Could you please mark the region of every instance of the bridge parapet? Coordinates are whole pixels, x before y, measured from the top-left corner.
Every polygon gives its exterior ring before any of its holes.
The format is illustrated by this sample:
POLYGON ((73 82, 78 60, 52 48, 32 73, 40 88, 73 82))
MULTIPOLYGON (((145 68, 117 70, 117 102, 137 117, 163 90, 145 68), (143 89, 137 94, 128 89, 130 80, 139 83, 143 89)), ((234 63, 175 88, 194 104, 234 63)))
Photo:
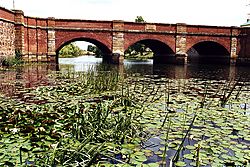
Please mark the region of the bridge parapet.
POLYGON ((192 34, 202 34, 207 35, 205 34, 209 35, 210 33, 210 35, 214 34, 219 35, 231 35, 231 31, 230 27, 216 26, 212 26, 196 25, 187 25, 187 33, 192 34))

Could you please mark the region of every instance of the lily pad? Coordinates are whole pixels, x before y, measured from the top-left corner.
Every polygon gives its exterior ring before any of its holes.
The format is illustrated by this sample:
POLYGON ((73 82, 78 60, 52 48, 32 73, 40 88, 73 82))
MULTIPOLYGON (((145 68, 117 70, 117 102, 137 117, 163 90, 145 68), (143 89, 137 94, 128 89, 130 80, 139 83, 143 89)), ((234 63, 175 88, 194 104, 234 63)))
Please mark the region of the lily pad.
POLYGON ((183 167, 186 166, 186 163, 182 161, 179 161, 174 164, 179 167, 183 167))

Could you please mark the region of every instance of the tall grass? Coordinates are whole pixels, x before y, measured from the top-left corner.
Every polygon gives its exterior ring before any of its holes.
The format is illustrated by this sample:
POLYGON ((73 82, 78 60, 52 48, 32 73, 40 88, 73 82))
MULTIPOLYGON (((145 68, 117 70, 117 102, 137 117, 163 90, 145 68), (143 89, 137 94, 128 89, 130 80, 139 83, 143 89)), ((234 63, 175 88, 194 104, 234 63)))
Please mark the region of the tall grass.
POLYGON ((143 110, 131 97, 128 83, 115 72, 102 72, 98 73, 91 71, 85 73, 65 72, 57 73, 54 80, 59 80, 61 84, 52 88, 45 87, 38 89, 40 96, 46 96, 49 92, 51 100, 60 98, 60 101, 65 101, 58 106, 57 102, 45 104, 43 110, 50 108, 53 108, 53 113, 59 113, 63 119, 63 130, 58 128, 58 131, 63 131, 70 139, 61 139, 54 149, 53 153, 47 158, 47 163, 55 165, 76 164, 86 165, 88 166, 99 161, 105 157, 111 157, 115 155, 107 150, 109 143, 122 144, 131 142, 134 138, 139 137, 142 131, 142 127, 140 123, 140 115, 143 110), (72 141, 79 144, 72 145, 72 141))
POLYGON ((8 67, 18 65, 23 63, 22 56, 21 58, 21 53, 19 51, 15 51, 15 56, 10 56, 1 58, 0 61, 0 66, 6 66, 8 67))

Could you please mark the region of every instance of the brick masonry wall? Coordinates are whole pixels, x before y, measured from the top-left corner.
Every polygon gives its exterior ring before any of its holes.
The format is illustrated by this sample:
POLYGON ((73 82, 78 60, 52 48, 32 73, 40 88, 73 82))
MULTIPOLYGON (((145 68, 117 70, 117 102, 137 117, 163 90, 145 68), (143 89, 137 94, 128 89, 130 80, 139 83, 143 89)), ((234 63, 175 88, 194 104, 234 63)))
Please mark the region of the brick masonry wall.
POLYGON ((250 27, 246 27, 246 28, 241 29, 241 38, 237 41, 239 41, 238 51, 239 49, 239 58, 237 62, 240 64, 250 64, 250 27))
POLYGON ((57 52, 66 42, 71 41, 75 39, 84 39, 89 42, 93 42, 94 44, 98 45, 98 43, 100 43, 102 44, 111 51, 112 51, 112 34, 109 32, 98 32, 80 31, 74 31, 60 30, 56 30, 55 34, 56 38, 55 43, 56 41, 56 46, 55 48, 57 52), (94 39, 97 41, 92 41, 88 39, 94 39))
POLYGON ((11 11, 4 8, 0 6, 0 19, 9 20, 7 21, 14 22, 14 13, 11 11))
POLYGON ((0 58, 11 56, 15 56, 15 49, 21 51, 22 54, 25 61, 33 61, 37 62, 42 61, 53 61, 56 57, 56 51, 69 42, 78 39, 82 39, 93 43, 104 48, 109 53, 123 52, 123 51, 136 42, 143 40, 159 41, 170 47, 172 51, 178 54, 185 54, 191 47, 200 42, 209 41, 217 42, 219 44, 225 47, 231 55, 231 58, 250 59, 250 28, 208 26, 196 25, 174 24, 146 23, 138 23, 119 21, 78 20, 70 19, 40 18, 30 17, 24 16, 24 12, 16 10, 12 11, 0 7, 0 58), (238 37, 237 33, 238 31, 242 33, 238 37))
POLYGON ((231 38, 229 37, 220 37, 204 35, 205 36, 194 36, 188 35, 190 36, 187 36, 186 40, 187 44, 186 51, 187 52, 196 44, 200 42, 209 41, 211 41, 216 42, 226 48, 229 53, 230 53, 231 43, 231 38))
POLYGON ((14 57, 15 53, 15 47, 14 43, 15 39, 15 25, 12 23, 7 22, 3 21, 0 21, 0 59, 3 59, 5 57, 14 57))

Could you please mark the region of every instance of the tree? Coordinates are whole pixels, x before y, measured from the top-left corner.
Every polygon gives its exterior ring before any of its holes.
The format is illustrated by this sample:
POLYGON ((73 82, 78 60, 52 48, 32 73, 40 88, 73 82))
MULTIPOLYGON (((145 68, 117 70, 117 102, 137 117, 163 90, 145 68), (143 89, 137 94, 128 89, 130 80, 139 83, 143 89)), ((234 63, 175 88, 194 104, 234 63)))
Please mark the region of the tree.
POLYGON ((93 53, 97 56, 95 57, 101 57, 102 55, 102 54, 101 50, 97 47, 93 45, 88 45, 87 50, 88 51, 93 53))
POLYGON ((146 22, 143 18, 142 16, 137 16, 135 20, 135 22, 140 23, 145 23, 146 22))
POLYGON ((129 48, 131 52, 130 53, 134 54, 138 54, 143 55, 144 51, 145 53, 146 46, 144 44, 138 43, 136 43, 129 48))
POLYGON ((65 58, 66 57, 68 58, 82 56, 84 53, 84 51, 74 43, 71 43, 67 45, 62 48, 59 52, 59 57, 65 58))
POLYGON ((94 53, 95 49, 96 48, 92 45, 88 45, 87 47, 87 51, 92 52, 94 53))

